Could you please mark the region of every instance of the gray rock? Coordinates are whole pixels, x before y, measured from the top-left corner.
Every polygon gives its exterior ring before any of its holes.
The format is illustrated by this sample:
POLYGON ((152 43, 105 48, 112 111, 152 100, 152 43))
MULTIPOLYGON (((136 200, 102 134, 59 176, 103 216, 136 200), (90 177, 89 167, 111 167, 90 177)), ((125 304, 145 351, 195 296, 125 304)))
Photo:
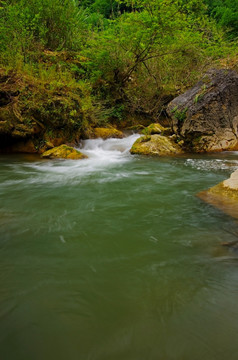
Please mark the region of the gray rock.
POLYGON ((186 149, 195 152, 203 152, 229 150, 238 150, 238 74, 232 70, 218 69, 212 69, 192 88, 169 103, 167 111, 172 120, 172 129, 174 133, 183 139, 186 149))

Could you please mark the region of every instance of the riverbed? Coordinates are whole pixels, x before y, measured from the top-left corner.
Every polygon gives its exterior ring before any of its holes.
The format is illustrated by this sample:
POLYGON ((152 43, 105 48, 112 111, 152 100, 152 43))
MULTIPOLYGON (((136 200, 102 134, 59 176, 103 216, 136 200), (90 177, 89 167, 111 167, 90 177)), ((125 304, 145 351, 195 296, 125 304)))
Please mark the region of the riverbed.
POLYGON ((236 239, 238 232, 238 221, 200 200, 195 194, 222 181, 238 168, 238 152, 222 153, 210 155, 196 155, 167 158, 148 158, 129 155, 129 148, 138 136, 133 135, 124 139, 88 140, 83 143, 82 150, 90 158, 78 161, 44 160, 28 155, 0 155, 1 166, 0 179, 0 282, 0 359, 5 360, 139 360, 236 360, 238 351, 237 333, 238 329, 238 253, 221 246, 222 242, 236 239))

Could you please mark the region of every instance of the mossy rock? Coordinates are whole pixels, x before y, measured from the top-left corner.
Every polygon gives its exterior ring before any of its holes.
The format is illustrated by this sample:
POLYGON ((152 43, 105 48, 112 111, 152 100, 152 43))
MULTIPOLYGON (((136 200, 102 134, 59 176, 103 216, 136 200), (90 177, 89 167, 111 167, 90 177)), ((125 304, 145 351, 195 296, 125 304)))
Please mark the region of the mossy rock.
MULTIPOLYGON (((69 75, 68 71, 64 72, 57 77, 57 81, 51 81, 51 76, 53 79, 53 73, 50 73, 50 78, 44 75, 48 72, 48 66, 44 63, 42 68, 37 76, 21 70, 11 72, 4 69, 0 69, 0 81, 1 85, 0 98, 0 149, 7 149, 13 144, 30 139, 39 143, 37 147, 39 154, 44 148, 44 140, 48 141, 45 137, 50 133, 49 140, 56 146, 70 142, 74 142, 80 133, 80 137, 89 126, 97 123, 97 110, 98 106, 93 101, 90 87, 83 85, 75 79, 75 81, 67 80, 69 75), (63 138, 63 142, 55 143, 52 139, 55 138, 63 138)), ((53 69, 52 71, 58 74, 57 70, 53 69)), ((55 56, 51 51, 50 56, 55 56)), ((65 55, 68 60, 68 54, 65 55)))
POLYGON ((142 132, 145 128, 146 127, 141 124, 136 124, 134 125, 128 127, 127 126, 125 130, 134 131, 139 132, 140 130, 142 134, 142 132))
POLYGON ((113 138, 122 138, 124 137, 123 133, 115 128, 111 127, 112 128, 101 128, 97 127, 99 128, 94 128, 92 131, 91 138, 100 138, 104 139, 113 138))
POLYGON ((63 159, 70 159, 74 160, 83 159, 87 158, 87 156, 83 154, 74 148, 63 144, 63 145, 56 147, 45 152, 40 156, 43 158, 47 158, 52 159, 56 158, 63 159))
POLYGON ((171 129, 169 128, 164 128, 161 124, 157 123, 152 123, 147 127, 142 130, 141 133, 145 135, 152 135, 156 134, 165 135, 170 135, 171 133, 171 129))
POLYGON ((238 218, 238 169, 233 173, 232 173, 230 178, 207 190, 200 192, 198 195, 201 199, 210 204, 216 207, 233 217, 238 218))
POLYGON ((142 136, 141 138, 137 139, 130 150, 131 154, 147 155, 160 156, 174 155, 183 153, 183 151, 181 147, 177 144, 169 137, 158 135, 148 135, 146 136, 142 136))

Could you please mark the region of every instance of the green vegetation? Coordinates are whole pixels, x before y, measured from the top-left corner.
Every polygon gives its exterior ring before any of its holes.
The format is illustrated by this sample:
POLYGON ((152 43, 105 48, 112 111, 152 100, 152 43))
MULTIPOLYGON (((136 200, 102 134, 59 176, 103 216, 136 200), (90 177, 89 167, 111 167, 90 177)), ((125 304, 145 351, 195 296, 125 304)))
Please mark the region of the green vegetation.
MULTIPOLYGON (((186 113, 187 115, 188 108, 186 108, 183 110, 178 110, 178 108, 176 107, 171 111, 173 112, 175 117, 178 121, 179 124, 183 123, 186 118, 186 113)), ((195 99, 196 101, 196 98, 195 99)))
POLYGON ((202 101, 202 99, 206 93, 207 89, 207 87, 205 83, 202 87, 200 92, 196 95, 194 99, 194 103, 197 104, 201 99, 202 101))
POLYGON ((235 54, 237 30, 237 1, 169 0, 80 0, 1 0, 0 5, 0 58, 2 91, 0 101, 3 105, 13 127, 16 120, 28 126, 35 122, 48 131, 59 129, 67 131, 72 135, 76 130, 86 137, 90 127, 112 124, 122 127, 136 124, 138 117, 149 117, 153 122, 157 119, 170 99, 194 84, 204 71, 229 55, 235 54), (9 91, 19 95, 9 97, 9 91), (10 101, 14 98, 14 104, 10 101))
POLYGON ((238 0, 206 0, 206 2, 208 6, 208 11, 209 15, 213 17, 216 21, 220 27, 221 27, 226 31, 228 38, 233 39, 237 39, 238 35, 238 0))

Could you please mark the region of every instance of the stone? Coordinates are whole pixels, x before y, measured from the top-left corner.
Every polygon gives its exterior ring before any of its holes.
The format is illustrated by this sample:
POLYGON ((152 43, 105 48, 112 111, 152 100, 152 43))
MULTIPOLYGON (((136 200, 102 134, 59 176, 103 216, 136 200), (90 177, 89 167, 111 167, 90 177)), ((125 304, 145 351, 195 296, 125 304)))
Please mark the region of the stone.
POLYGON ((104 139, 113 138, 123 138, 124 136, 124 134, 120 131, 115 128, 112 127, 108 128, 100 128, 98 127, 93 129, 90 138, 100 138, 104 139))
POLYGON ((188 151, 197 152, 209 152, 227 150, 238 150, 238 75, 235 71, 224 69, 212 69, 192 88, 170 102, 167 108, 167 112, 172 121, 172 130, 180 139, 184 141, 184 146, 188 151))
POLYGON ((174 155, 183 153, 182 149, 179 145, 174 142, 174 140, 169 137, 163 136, 156 134, 154 135, 149 135, 143 136, 136 140, 136 141, 133 145, 130 151, 132 155, 133 154, 145 155, 160 156, 174 155))
POLYGON ((74 148, 63 144, 63 145, 56 147, 45 152, 40 156, 43 158, 47 158, 52 159, 56 158, 61 159, 70 159, 74 160, 83 159, 87 158, 87 156, 83 154, 74 148))
POLYGON ((165 128, 161 125, 158 123, 152 123, 147 127, 142 130, 141 133, 145 135, 151 135, 155 134, 166 135, 170 135, 171 133, 171 129, 169 128, 165 128))
POLYGON ((231 174, 230 178, 224 181, 223 183, 224 187, 228 188, 232 190, 237 190, 237 196, 238 194, 238 170, 237 170, 231 174))
POLYGON ((207 190, 199 193, 198 196, 200 198, 204 201, 216 207, 233 217, 238 218, 238 169, 235 172, 231 174, 230 178, 207 190))
POLYGON ((12 146, 10 149, 11 152, 16 153, 36 153, 38 152, 33 141, 30 139, 26 141, 21 141, 14 144, 12 146))
POLYGON ((40 144, 39 148, 38 146, 38 151, 36 151, 40 154, 42 154, 48 150, 52 149, 53 148, 57 146, 55 145, 50 141, 45 141, 42 145, 40 144))
POLYGON ((145 129, 145 128, 146 127, 141 124, 137 124, 135 125, 131 125, 133 126, 126 127, 126 130, 138 132, 141 131, 145 129))

